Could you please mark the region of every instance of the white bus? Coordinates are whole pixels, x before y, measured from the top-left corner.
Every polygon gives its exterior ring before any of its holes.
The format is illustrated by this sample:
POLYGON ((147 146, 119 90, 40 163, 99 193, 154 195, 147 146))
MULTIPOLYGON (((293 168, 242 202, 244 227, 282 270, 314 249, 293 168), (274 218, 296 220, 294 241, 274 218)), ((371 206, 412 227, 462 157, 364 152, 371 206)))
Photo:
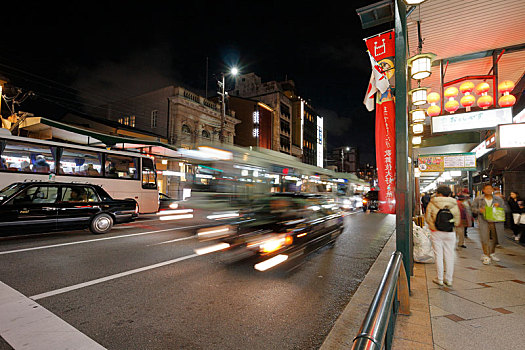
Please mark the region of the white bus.
POLYGON ((150 213, 157 212, 159 205, 159 198, 154 160, 147 155, 125 151, 106 150, 101 148, 43 140, 7 135, 0 135, 0 189, 14 182, 33 181, 51 181, 91 183, 101 186, 115 199, 134 198, 139 206, 139 213, 150 213))

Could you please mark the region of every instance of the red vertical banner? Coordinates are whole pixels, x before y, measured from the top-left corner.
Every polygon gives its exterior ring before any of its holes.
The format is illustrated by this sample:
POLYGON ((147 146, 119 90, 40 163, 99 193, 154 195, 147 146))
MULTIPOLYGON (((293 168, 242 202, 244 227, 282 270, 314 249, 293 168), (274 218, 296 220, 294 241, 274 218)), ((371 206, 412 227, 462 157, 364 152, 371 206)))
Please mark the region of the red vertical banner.
POLYGON ((376 96, 376 115, 375 130, 376 152, 376 161, 378 172, 380 211, 384 213, 394 214, 395 212, 396 150, 395 145, 395 104, 391 89, 394 84, 395 36, 393 29, 391 31, 384 33, 366 40, 366 44, 369 51, 388 78, 391 86, 382 94, 378 92, 376 96))

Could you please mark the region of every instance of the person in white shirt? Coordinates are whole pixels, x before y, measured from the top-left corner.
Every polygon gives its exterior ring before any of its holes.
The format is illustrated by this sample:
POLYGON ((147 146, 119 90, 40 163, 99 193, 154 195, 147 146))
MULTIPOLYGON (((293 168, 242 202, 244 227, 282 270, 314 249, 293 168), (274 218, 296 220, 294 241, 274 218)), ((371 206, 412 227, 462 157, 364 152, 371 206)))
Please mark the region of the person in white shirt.
POLYGON ((439 285, 445 284, 450 287, 452 286, 456 239, 456 234, 454 228, 459 225, 461 219, 459 210, 456 199, 450 197, 451 191, 449 187, 442 185, 437 188, 435 196, 430 200, 426 210, 425 219, 431 231, 431 239, 436 261, 437 277, 433 279, 433 282, 439 285), (441 227, 443 224, 436 221, 442 221, 439 217, 443 214, 449 217, 447 220, 448 227, 447 231, 439 230, 437 226, 441 227), (439 210, 444 210, 441 215, 439 210), (447 214, 443 213, 448 209, 447 214))

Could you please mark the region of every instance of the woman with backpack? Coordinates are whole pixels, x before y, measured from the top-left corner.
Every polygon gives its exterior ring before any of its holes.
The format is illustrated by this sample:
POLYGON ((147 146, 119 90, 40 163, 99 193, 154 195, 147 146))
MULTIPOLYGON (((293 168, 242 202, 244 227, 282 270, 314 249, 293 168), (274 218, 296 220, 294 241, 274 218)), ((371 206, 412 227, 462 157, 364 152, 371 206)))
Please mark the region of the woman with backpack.
POLYGON ((483 251, 483 255, 481 258, 483 264, 488 265, 493 261, 497 262, 501 260, 495 255, 496 238, 499 231, 502 238, 503 235, 505 217, 504 213, 505 207, 505 201, 500 197, 493 195, 494 190, 491 184, 485 184, 482 189, 483 193, 474 200, 472 206, 472 212, 479 215, 477 215, 479 227, 479 232, 483 251), (503 218, 499 217, 498 211, 503 211, 503 218))
POLYGON ((437 188, 435 196, 430 201, 427 207, 425 218, 431 232, 431 239, 436 261, 437 277, 433 279, 433 282, 441 286, 445 284, 450 287, 452 286, 453 273, 454 269, 454 260, 456 239, 455 226, 459 225, 460 221, 460 212, 456 200, 450 196, 452 192, 448 186, 441 185, 437 188))

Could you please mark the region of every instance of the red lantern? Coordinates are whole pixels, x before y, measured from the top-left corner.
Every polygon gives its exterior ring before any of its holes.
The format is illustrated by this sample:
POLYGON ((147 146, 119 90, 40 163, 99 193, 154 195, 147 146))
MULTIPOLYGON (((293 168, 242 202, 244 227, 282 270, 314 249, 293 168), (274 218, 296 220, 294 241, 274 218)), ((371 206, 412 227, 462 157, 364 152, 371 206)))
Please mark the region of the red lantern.
POLYGON ((445 106, 445 110, 452 114, 456 111, 458 110, 459 106, 459 102, 455 100, 450 100, 446 102, 445 106))
POLYGON ((440 95, 438 93, 434 92, 433 92, 427 95, 427 102, 431 104, 435 104, 435 103, 439 102, 440 98, 440 95))
POLYGON ((493 102, 493 100, 492 96, 488 95, 484 95, 479 98, 477 102, 478 106, 484 109, 488 108, 488 107, 492 106, 493 102))
POLYGON ((448 87, 444 92, 444 96, 447 98, 451 99, 455 98, 458 94, 459 92, 457 88, 455 87, 448 87))
POLYGON ((508 80, 501 82, 498 86, 498 91, 503 94, 505 95, 509 93, 514 89, 515 85, 512 81, 508 80))
POLYGON ((510 107, 514 105, 516 101, 516 99, 513 95, 509 94, 508 95, 504 95, 499 98, 498 103, 500 107, 510 107))
POLYGON ((475 103, 476 99, 473 95, 467 94, 469 95, 465 95, 461 98, 460 102, 463 107, 470 107, 475 103))
POLYGON ((486 93, 490 90, 490 87, 488 83, 484 82, 479 84, 478 84, 476 88, 476 94, 481 95, 482 95, 486 93))
POLYGON ((474 89, 474 83, 468 81, 466 82, 465 82, 460 85, 460 89, 461 93, 466 94, 470 94, 474 89))
POLYGON ((440 106, 435 105, 431 105, 427 110, 427 114, 432 117, 437 116, 441 113, 441 109, 440 106))

